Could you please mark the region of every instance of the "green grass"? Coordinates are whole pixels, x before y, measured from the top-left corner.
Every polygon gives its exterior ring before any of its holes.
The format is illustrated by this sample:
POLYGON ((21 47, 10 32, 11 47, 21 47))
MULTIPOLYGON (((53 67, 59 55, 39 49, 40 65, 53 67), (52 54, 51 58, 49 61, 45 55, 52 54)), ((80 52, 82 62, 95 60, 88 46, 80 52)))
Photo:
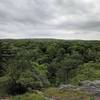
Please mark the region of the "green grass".
POLYGON ((57 98, 60 100, 92 100, 91 96, 88 94, 81 91, 73 91, 69 90, 67 91, 63 91, 63 92, 58 90, 57 88, 50 88, 48 89, 44 92, 45 96, 50 97, 48 98, 52 97, 57 98))
POLYGON ((29 93, 27 93, 23 95, 19 95, 17 96, 11 97, 11 100, 45 100, 43 95, 41 94, 29 93))
POLYGON ((26 93, 22 95, 13 96, 9 97, 10 99, 11 100, 46 100, 45 97, 48 98, 53 98, 53 100, 95 100, 93 96, 89 95, 89 94, 78 90, 76 91, 72 90, 74 91, 70 90, 64 91, 61 91, 57 88, 49 88, 42 91, 43 92, 37 91, 32 91, 28 93, 26 93))

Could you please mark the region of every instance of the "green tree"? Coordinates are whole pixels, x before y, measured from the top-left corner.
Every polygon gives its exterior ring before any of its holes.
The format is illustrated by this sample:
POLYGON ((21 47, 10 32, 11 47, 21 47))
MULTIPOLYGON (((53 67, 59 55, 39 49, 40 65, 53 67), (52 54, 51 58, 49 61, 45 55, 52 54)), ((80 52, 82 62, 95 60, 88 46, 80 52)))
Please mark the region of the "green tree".
POLYGON ((99 80, 100 78, 100 63, 88 62, 90 63, 86 63, 82 65, 81 66, 79 70, 79 71, 76 76, 71 79, 71 83, 77 84, 81 82, 81 81, 88 80, 99 80))
POLYGON ((78 53, 74 53, 74 54, 67 58, 66 56, 60 63, 61 65, 59 66, 61 66, 58 70, 56 76, 57 74, 57 78, 58 84, 59 82, 68 83, 70 78, 74 77, 74 76, 77 72, 77 70, 79 66, 79 65, 83 63, 81 57, 78 53))

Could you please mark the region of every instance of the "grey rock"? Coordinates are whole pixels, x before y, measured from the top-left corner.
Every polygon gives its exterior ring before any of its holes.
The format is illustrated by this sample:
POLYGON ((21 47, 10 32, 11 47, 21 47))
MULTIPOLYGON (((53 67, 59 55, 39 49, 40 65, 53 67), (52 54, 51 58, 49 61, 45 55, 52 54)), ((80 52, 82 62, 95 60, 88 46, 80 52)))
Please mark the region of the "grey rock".
POLYGON ((93 85, 98 88, 100 88, 100 80, 95 80, 94 82, 93 80, 93 85))
POLYGON ((60 91, 73 90, 77 89, 77 87, 73 85, 67 84, 69 85, 60 85, 59 88, 60 91))
POLYGON ((88 86, 92 85, 92 82, 88 80, 84 81, 83 81, 78 84, 81 86, 88 86))
POLYGON ((62 91, 60 92, 65 91, 72 90, 73 91, 77 91, 78 90, 90 93, 91 94, 98 96, 100 96, 100 80, 91 81, 87 80, 82 82, 81 81, 80 86, 76 86, 68 84, 66 85, 60 85, 59 87, 59 91, 62 91))
POLYGON ((80 90, 89 92, 90 93, 94 95, 96 95, 100 96, 100 80, 97 80, 93 81, 84 81, 80 83, 80 90))

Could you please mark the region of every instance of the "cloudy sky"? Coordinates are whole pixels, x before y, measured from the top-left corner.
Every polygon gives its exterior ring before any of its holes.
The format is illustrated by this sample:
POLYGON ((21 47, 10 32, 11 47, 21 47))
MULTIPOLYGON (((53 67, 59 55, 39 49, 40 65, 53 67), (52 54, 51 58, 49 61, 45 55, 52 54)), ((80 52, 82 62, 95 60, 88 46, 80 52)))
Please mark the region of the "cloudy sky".
POLYGON ((68 39, 77 39, 96 40, 100 40, 100 0, 0 0, 0 38, 16 38, 14 39, 21 38, 49 38, 68 39))

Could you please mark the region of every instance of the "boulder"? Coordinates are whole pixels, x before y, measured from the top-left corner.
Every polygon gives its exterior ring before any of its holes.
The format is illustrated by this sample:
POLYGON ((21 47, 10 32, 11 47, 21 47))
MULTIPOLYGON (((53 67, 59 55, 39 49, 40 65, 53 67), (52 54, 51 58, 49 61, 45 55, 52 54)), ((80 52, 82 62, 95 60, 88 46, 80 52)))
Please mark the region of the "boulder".
POLYGON ((96 95, 100 96, 100 80, 96 80, 94 81, 84 81, 80 83, 80 90, 88 92, 94 95, 96 95))
POLYGON ((92 85, 92 82, 88 80, 86 80, 81 82, 80 81, 79 86, 88 86, 92 85))
POLYGON ((95 80, 94 82, 93 80, 93 85, 96 87, 100 89, 100 80, 95 80))
POLYGON ((73 85, 69 84, 67 85, 60 85, 59 88, 60 91, 73 90, 77 89, 77 87, 73 85))

